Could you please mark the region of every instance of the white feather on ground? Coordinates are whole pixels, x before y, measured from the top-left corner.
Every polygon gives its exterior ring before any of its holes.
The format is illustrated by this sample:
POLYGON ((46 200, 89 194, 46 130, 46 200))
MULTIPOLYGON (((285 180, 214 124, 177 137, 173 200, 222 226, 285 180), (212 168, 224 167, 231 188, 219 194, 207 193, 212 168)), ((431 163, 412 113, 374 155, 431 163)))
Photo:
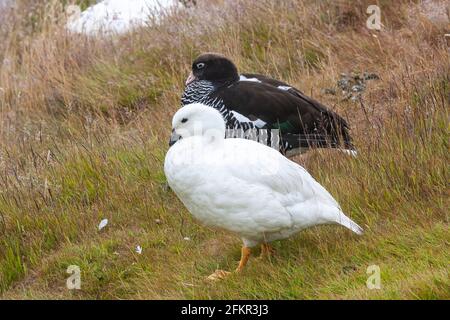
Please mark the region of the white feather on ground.
POLYGON ((173 118, 173 137, 183 137, 171 147, 166 155, 164 169, 169 185, 192 214, 204 224, 222 228, 238 234, 242 239, 245 247, 252 247, 258 244, 286 238, 305 228, 323 224, 339 224, 361 235, 363 229, 345 215, 336 201, 304 168, 281 155, 278 151, 253 141, 242 139, 223 139, 225 127, 223 118, 217 110, 200 104, 191 104, 180 109, 173 118))
POLYGON ((98 227, 98 229, 99 231, 106 227, 108 223, 108 219, 102 219, 99 224, 98 227))

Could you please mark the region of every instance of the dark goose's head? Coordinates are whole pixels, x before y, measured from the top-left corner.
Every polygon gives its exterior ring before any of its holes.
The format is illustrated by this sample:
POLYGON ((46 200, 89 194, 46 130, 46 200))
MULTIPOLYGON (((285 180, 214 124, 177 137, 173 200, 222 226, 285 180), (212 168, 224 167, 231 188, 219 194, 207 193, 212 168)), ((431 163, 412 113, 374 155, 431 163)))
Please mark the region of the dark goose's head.
POLYGON ((214 53, 206 53, 202 54, 195 59, 192 65, 192 70, 189 76, 186 81, 186 85, 198 80, 206 80, 214 82, 218 81, 222 82, 235 81, 239 79, 237 68, 231 60, 222 55, 214 53))

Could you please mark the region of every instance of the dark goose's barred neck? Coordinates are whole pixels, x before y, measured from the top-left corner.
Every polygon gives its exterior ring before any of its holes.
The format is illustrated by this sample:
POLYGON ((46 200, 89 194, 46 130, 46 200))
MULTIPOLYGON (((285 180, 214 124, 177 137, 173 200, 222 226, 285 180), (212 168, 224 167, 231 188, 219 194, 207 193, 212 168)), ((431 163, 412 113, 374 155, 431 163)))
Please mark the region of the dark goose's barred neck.
POLYGON ((214 108, 220 112, 225 120, 226 124, 226 138, 243 138, 253 140, 264 144, 277 150, 290 148, 289 142, 285 142, 283 147, 280 144, 279 129, 262 129, 254 123, 258 121, 252 121, 246 117, 234 111, 227 109, 222 99, 215 97, 211 97, 211 93, 215 90, 215 88, 211 81, 203 80, 198 80, 187 85, 181 99, 182 106, 192 103, 201 103, 214 108))

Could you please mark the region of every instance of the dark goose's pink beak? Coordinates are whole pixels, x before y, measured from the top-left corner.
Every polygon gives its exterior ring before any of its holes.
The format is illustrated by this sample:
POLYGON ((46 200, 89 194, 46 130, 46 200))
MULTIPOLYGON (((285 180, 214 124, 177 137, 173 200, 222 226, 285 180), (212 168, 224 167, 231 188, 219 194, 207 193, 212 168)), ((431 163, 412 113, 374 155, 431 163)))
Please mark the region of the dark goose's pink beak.
POLYGON ((192 71, 191 71, 185 83, 186 86, 193 82, 194 81, 198 79, 193 75, 192 71))

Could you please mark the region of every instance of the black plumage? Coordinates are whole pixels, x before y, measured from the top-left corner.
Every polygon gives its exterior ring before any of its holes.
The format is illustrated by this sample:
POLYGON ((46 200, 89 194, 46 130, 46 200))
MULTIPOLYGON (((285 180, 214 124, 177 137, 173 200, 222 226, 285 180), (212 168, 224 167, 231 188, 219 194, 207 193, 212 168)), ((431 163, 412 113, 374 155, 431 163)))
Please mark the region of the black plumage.
POLYGON ((326 148, 338 148, 354 150, 349 133, 348 123, 341 117, 317 101, 307 96, 299 90, 283 82, 258 74, 245 74, 239 75, 236 67, 232 61, 219 54, 208 53, 200 55, 193 63, 192 71, 186 82, 186 88, 182 97, 182 105, 196 102, 200 102, 217 109, 222 113, 226 122, 227 128, 232 130, 228 136, 244 136, 275 147, 285 154, 290 155, 315 147, 326 148), (273 129, 278 129, 278 135, 271 134, 273 129))

